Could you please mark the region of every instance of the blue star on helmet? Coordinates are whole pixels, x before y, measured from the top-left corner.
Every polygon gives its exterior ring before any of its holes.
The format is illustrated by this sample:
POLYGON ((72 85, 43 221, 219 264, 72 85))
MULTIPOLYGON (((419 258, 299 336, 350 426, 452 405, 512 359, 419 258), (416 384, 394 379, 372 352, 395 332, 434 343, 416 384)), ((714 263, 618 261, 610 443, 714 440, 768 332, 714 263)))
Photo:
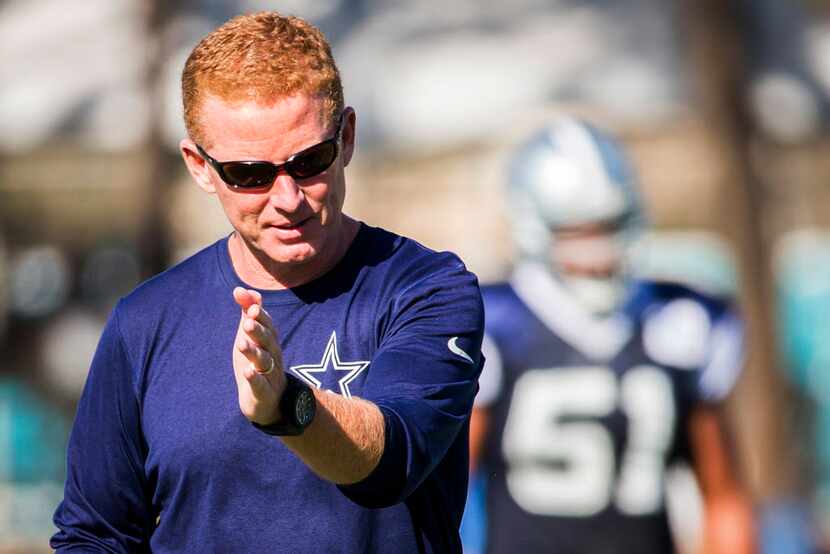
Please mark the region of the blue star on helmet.
POLYGON ((347 372, 338 381, 341 395, 347 398, 351 397, 349 386, 369 365, 371 361, 342 362, 338 353, 336 332, 333 331, 323 354, 321 361, 317 364, 307 364, 292 366, 289 369, 312 386, 322 389, 322 381, 315 376, 315 374, 326 374, 330 366, 337 372, 347 372))

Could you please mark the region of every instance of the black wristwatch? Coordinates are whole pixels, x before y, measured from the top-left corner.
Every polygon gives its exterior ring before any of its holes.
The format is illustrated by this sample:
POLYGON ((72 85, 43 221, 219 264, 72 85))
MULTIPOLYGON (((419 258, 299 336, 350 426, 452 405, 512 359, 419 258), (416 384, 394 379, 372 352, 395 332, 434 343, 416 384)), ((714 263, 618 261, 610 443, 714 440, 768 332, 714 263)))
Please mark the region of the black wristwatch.
POLYGON ((251 422, 253 426, 267 434, 277 436, 300 436, 313 420, 316 412, 316 401, 313 391, 306 383, 294 376, 286 373, 287 384, 280 400, 280 406, 281 420, 277 423, 266 425, 261 425, 255 422, 251 422))

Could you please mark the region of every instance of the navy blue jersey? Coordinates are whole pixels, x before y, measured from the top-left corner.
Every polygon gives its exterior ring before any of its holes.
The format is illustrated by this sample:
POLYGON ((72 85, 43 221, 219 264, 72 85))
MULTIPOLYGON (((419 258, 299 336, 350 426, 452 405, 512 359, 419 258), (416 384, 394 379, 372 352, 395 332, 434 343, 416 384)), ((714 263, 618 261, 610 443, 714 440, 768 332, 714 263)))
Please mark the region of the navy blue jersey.
POLYGON ((277 329, 286 367, 296 376, 333 393, 374 401, 384 415, 386 444, 378 467, 363 482, 341 487, 318 478, 276 438, 256 430, 239 411, 231 354, 241 311, 230 294, 235 286, 244 286, 233 269, 224 239, 140 287, 120 302, 112 314, 95 355, 70 438, 65 496, 54 517, 59 530, 50 544, 59 551, 156 552, 461 552, 458 528, 464 506, 468 466, 468 421, 480 369, 483 310, 477 281, 454 254, 432 252, 413 241, 364 225, 343 260, 331 272, 312 282, 289 290, 260 291, 277 329))
POLYGON ((619 554, 663 554, 674 551, 664 503, 664 473, 670 462, 688 457, 688 416, 697 404, 720 401, 735 382, 742 354, 740 322, 725 304, 677 285, 642 282, 634 284, 627 306, 617 314, 600 320, 582 309, 542 266, 520 266, 509 283, 483 287, 486 316, 485 354, 487 358, 478 405, 489 407, 491 416, 483 463, 487 476, 487 544, 490 553, 619 554))

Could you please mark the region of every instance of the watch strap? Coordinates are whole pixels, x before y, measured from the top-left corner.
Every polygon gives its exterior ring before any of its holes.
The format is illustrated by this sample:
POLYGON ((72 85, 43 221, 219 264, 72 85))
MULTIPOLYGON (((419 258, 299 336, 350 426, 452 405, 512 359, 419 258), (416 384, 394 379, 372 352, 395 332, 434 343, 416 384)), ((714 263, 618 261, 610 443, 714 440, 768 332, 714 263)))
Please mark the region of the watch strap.
POLYGON ((316 403, 312 389, 306 383, 294 376, 286 373, 286 386, 280 400, 280 407, 281 418, 278 422, 266 425, 261 425, 255 422, 251 422, 254 427, 267 434, 277 436, 297 436, 302 434, 305 429, 312 421, 316 412, 316 403))

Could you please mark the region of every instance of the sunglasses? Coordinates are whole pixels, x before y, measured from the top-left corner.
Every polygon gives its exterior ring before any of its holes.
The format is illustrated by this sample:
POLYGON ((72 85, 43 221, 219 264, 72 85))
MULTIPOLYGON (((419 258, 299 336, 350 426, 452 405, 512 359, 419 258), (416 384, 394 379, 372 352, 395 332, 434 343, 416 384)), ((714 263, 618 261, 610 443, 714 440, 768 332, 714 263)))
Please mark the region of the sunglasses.
POLYGON ((292 155, 283 164, 277 164, 267 161, 231 161, 221 162, 214 159, 200 146, 195 144, 199 154, 212 166, 219 176, 231 189, 255 189, 269 187, 273 184, 279 172, 283 170, 294 179, 299 180, 310 178, 326 171, 333 163, 339 154, 342 123, 344 118, 342 113, 333 137, 312 146, 292 155))

